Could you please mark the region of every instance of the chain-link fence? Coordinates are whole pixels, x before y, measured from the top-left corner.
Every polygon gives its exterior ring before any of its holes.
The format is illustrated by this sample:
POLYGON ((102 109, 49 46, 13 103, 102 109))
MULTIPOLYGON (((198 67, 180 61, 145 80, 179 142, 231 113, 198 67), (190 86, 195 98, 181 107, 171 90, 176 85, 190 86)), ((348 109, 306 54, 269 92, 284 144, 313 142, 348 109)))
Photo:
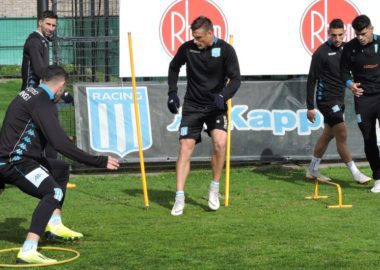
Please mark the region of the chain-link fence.
POLYGON ((119 11, 118 0, 57 0, 52 2, 52 9, 59 15, 59 26, 57 32, 57 37, 53 43, 53 63, 62 65, 69 71, 73 81, 110 82, 108 81, 118 80, 119 66, 119 11))
MULTIPOLYGON (((37 18, 38 10, 42 6, 54 11, 59 16, 57 31, 50 48, 50 63, 63 66, 70 75, 67 90, 72 93, 72 83, 81 82, 101 82, 120 81, 119 75, 119 0, 52 0, 46 1, 0 0, 1 7, 0 14, 0 78, 20 78, 23 46, 25 41, 29 34, 37 29, 37 18)), ((75 141, 75 126, 74 107, 69 104, 59 103, 58 107, 61 124, 69 136, 75 141)))
MULTIPOLYGON (((105 82, 118 80, 119 66, 119 0, 52 0, 49 4, 49 9, 55 11, 59 17, 57 32, 52 44, 50 52, 51 58, 51 63, 62 65, 71 75, 71 82, 82 81, 105 82)), ((23 1, 19 0, 9 1, 1 0, 0 23, 0 77, 19 77, 23 45, 27 36, 37 28, 37 1, 23 1)))

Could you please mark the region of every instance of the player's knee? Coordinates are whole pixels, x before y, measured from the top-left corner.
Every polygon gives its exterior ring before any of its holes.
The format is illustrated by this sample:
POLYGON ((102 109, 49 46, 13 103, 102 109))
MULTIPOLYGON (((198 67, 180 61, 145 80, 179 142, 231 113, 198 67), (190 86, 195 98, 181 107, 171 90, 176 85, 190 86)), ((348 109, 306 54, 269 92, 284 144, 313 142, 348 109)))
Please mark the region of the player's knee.
POLYGON ((63 200, 64 194, 63 190, 62 189, 58 187, 53 187, 55 188, 51 188, 43 197, 42 200, 50 204, 58 206, 61 202, 63 200))
POLYGON ((223 140, 217 140, 219 141, 215 141, 214 144, 214 148, 216 152, 224 152, 226 148, 226 142, 223 140))
POLYGON ((184 152, 193 151, 195 147, 195 140, 182 139, 181 141, 180 139, 180 151, 184 152))
POLYGON ((345 143, 347 140, 347 132, 343 131, 344 132, 339 132, 336 136, 336 141, 340 143, 345 143))

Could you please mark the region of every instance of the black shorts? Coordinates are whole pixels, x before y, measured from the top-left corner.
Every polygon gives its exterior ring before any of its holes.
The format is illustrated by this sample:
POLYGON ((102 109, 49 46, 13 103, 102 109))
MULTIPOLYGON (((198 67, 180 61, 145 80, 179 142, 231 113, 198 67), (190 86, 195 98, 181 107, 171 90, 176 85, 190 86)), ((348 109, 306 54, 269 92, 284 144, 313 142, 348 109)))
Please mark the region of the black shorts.
POLYGON ((344 114, 345 106, 343 102, 339 101, 329 101, 327 102, 317 102, 317 105, 319 110, 324 117, 324 123, 328 124, 331 128, 332 127, 337 124, 344 122, 344 114))
POLYGON ((44 194, 48 190, 54 190, 56 198, 59 201, 63 203, 63 199, 65 192, 67 183, 69 179, 69 166, 63 161, 52 159, 42 159, 37 161, 33 159, 23 158, 22 160, 16 163, 6 163, 0 165, 0 182, 16 186, 24 192, 34 197, 41 199, 44 194))
POLYGON ((197 143, 201 142, 201 133, 204 125, 206 125, 205 131, 210 137, 210 132, 215 129, 227 131, 227 112, 224 110, 219 110, 214 108, 206 107, 195 107, 188 104, 184 104, 182 111, 182 118, 179 131, 179 139, 194 139, 197 143))

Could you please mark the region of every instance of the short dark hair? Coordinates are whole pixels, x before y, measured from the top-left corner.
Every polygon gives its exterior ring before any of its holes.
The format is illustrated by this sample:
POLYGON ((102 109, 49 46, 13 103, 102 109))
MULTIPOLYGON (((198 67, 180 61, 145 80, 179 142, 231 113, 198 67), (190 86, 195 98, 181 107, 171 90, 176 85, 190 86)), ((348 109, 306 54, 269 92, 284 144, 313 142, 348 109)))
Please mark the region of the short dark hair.
POLYGON ((43 20, 47 18, 56 19, 58 20, 58 15, 54 13, 54 12, 50 10, 45 10, 47 11, 42 12, 39 18, 37 19, 39 20, 43 20))
POLYGON ((356 17, 352 22, 352 27, 353 27, 355 31, 361 31, 371 25, 371 21, 370 21, 369 17, 363 14, 356 17))
POLYGON ((68 75, 67 73, 62 67, 54 65, 50 65, 43 69, 43 70, 41 78, 42 80, 47 82, 57 80, 59 81, 63 80, 67 81, 68 77, 68 75))
POLYGON ((344 29, 344 24, 342 20, 338 18, 336 18, 332 20, 329 25, 329 29, 344 29))
POLYGON ((204 16, 199 16, 192 22, 191 26, 191 30, 194 31, 198 29, 203 28, 207 31, 209 31, 209 30, 213 31, 213 25, 210 19, 204 16))

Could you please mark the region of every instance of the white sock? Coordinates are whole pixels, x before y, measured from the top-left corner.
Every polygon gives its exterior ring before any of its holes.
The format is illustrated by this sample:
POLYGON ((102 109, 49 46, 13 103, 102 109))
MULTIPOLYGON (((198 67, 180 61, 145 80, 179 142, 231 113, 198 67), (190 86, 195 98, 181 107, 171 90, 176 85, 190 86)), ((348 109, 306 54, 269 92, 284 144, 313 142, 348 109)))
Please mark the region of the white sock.
POLYGON ((358 172, 359 171, 354 162, 355 161, 351 161, 347 163, 346 164, 347 168, 351 171, 352 174, 354 174, 358 172))
POLYGON ((50 219, 48 223, 50 224, 48 225, 55 226, 56 226, 62 223, 61 215, 57 214, 53 214, 50 219))
POLYGON ((184 199, 185 195, 184 191, 176 191, 176 199, 184 199))
POLYGON ((313 156, 309 166, 310 171, 318 171, 319 167, 319 165, 322 159, 321 158, 317 158, 314 156, 313 156))
POLYGON ((25 242, 23 244, 22 249, 22 253, 24 253, 37 250, 38 242, 36 241, 29 240, 25 240, 25 242))
POLYGON ((210 185, 210 189, 218 191, 219 189, 219 185, 221 184, 217 181, 213 180, 214 181, 211 181, 210 185))

